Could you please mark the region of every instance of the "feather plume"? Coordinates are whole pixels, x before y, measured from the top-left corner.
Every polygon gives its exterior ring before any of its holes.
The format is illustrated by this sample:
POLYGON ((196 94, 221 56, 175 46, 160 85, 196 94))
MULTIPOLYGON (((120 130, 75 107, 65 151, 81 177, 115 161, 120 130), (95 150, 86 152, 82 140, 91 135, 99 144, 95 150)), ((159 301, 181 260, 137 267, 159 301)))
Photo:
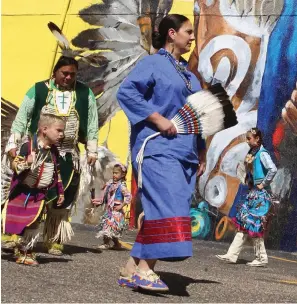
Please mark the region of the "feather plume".
POLYGON ((70 44, 68 40, 64 35, 58 26, 52 22, 49 22, 48 25, 48 27, 52 33, 56 38, 62 50, 66 50, 70 49, 70 44))
POLYGON ((118 159, 105 145, 98 147, 98 159, 96 162, 95 167, 93 172, 91 172, 89 167, 86 162, 87 160, 85 153, 81 155, 81 165, 82 169, 81 174, 81 178, 79 194, 79 198, 78 200, 80 204, 83 204, 83 215, 82 222, 85 224, 97 225, 101 216, 104 212, 104 208, 99 207, 95 208, 91 202, 91 191, 93 188, 97 198, 103 195, 103 187, 106 183, 106 182, 112 178, 113 167, 116 162, 118 162, 118 159))

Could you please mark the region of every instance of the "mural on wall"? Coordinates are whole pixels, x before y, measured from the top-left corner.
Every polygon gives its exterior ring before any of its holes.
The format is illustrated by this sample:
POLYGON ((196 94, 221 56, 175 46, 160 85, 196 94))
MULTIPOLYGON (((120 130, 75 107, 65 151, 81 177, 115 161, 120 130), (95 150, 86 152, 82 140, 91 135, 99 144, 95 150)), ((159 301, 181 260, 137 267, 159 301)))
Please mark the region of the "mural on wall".
MULTIPOLYGON (((79 79, 89 84, 96 96, 99 115, 99 128, 104 129, 111 120, 116 134, 122 126, 116 125, 114 116, 120 109, 115 97, 117 88, 139 59, 153 52, 151 45, 151 35, 164 15, 170 12, 187 14, 194 23, 196 45, 190 55, 189 68, 197 75, 204 87, 217 82, 223 83, 236 109, 239 124, 232 128, 222 131, 207 140, 207 166, 205 174, 198 180, 197 193, 200 197, 192 210, 194 237, 222 239, 232 228, 228 217, 233 215, 237 205, 243 198, 246 190, 237 177, 237 164, 244 159, 249 148, 245 141, 245 132, 256 125, 264 131, 266 146, 274 156, 278 164, 279 170, 272 186, 273 191, 280 199, 276 214, 270 224, 268 242, 271 246, 291 251, 297 251, 297 82, 297 0, 152 0, 148 1, 136 0, 103 0, 80 8, 75 12, 85 27, 71 36, 72 49, 67 51, 80 60, 79 79), (186 12, 182 10, 183 4, 187 4, 190 9, 186 12)), ((117 152, 115 148, 103 153, 112 159, 117 152)), ((101 164, 107 167, 108 159, 101 164)), ((68 29, 73 25, 69 22, 68 29)))
MULTIPOLYGON (((243 198, 246 191, 245 187, 241 185, 236 173, 238 163, 243 160, 249 148, 245 142, 245 134, 248 129, 257 125, 265 134, 265 145, 273 154, 278 161, 279 171, 272 186, 273 191, 280 199, 280 204, 277 216, 273 219, 274 225, 270 225, 270 234, 271 244, 286 250, 296 251, 297 231, 297 213, 296 177, 297 143, 296 131, 297 117, 296 87, 297 75, 297 46, 294 42, 297 36, 297 19, 295 18, 297 10, 297 1, 256 1, 240 0, 234 1, 224 0, 210 1, 196 0, 194 6, 196 37, 197 45, 190 58, 190 66, 205 86, 218 81, 224 83, 233 103, 237 109, 238 125, 218 133, 212 138, 208 138, 207 168, 205 174, 199 179, 199 192, 211 206, 218 208, 221 213, 228 216, 233 216, 237 205, 243 198)), ((230 223, 225 219, 226 224, 230 223)))

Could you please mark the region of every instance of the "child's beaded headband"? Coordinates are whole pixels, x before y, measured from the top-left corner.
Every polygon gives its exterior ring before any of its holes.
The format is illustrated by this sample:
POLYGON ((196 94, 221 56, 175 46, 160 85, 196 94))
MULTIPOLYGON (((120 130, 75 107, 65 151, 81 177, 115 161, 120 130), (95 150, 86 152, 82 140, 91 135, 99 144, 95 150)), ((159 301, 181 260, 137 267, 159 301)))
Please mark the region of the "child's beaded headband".
POLYGON ((124 174, 125 173, 127 172, 127 167, 124 165, 120 163, 116 163, 115 166, 119 166, 124 174))
POLYGON ((251 131, 248 132, 250 132, 254 135, 258 134, 257 133, 257 131, 253 128, 249 130, 251 131))

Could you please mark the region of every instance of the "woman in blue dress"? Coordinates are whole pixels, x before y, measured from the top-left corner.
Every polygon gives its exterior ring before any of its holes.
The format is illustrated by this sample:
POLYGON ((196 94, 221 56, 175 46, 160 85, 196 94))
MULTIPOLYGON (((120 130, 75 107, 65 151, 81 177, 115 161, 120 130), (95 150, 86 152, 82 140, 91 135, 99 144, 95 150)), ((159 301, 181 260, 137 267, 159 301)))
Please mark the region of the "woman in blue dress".
POLYGON ((119 284, 123 286, 138 287, 151 290, 168 290, 167 286, 153 271, 157 260, 182 260, 192 256, 191 223, 189 214, 191 197, 195 187, 196 176, 204 173, 205 163, 205 143, 201 137, 193 134, 183 135, 177 134, 176 128, 170 120, 186 102, 188 96, 200 90, 201 86, 195 75, 188 71, 186 61, 180 56, 190 51, 191 44, 194 40, 194 34, 191 22, 184 15, 172 14, 166 16, 160 23, 158 32, 153 33, 153 45, 155 49, 159 50, 156 54, 143 58, 123 82, 117 94, 118 101, 131 123, 131 135, 132 167, 136 177, 138 172, 136 157, 145 139, 152 134, 159 131, 162 135, 150 140, 145 148, 142 169, 142 188, 140 194, 145 216, 143 223, 131 252, 131 256, 125 268, 121 269, 119 284))

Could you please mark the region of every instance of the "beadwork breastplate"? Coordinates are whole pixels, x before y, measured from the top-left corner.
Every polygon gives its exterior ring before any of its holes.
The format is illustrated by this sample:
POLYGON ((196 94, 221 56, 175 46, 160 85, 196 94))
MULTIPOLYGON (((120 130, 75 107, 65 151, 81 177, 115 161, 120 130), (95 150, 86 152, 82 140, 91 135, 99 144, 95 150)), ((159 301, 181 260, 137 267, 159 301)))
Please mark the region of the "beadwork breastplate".
POLYGON ((39 166, 33 170, 30 170, 28 174, 24 180, 23 179, 23 184, 27 185, 28 187, 33 188, 37 187, 39 189, 47 188, 52 182, 53 180, 54 168, 54 164, 49 162, 45 162, 44 165, 43 171, 40 177, 40 179, 37 185, 36 184, 40 174, 41 167, 39 166))

